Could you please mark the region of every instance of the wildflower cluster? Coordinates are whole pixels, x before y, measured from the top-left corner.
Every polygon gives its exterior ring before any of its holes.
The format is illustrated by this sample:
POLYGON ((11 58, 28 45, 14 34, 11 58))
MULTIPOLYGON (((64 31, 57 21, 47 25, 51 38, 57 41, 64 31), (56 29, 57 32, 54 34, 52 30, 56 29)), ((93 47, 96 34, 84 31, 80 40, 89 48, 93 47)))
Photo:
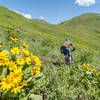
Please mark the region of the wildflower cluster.
POLYGON ((52 39, 56 39, 56 37, 55 36, 44 33, 40 32, 34 30, 33 33, 36 34, 37 34, 44 37, 52 39))
POLYGON ((9 91, 10 89, 11 91, 12 92, 16 92, 14 93, 20 92, 20 91, 23 86, 27 86, 23 84, 21 86, 20 83, 22 80, 23 74, 22 73, 22 69, 20 68, 14 68, 11 72, 10 70, 10 74, 5 77, 7 78, 2 78, 1 81, 0 86, 1 84, 1 89, 9 91))
MULTIPOLYGON (((36 75, 40 74, 41 68, 42 65, 40 60, 39 58, 28 51, 27 48, 30 48, 28 47, 30 46, 25 43, 24 42, 22 47, 12 47, 10 51, 8 52, 4 50, 0 51, 0 67, 5 68, 6 68, 7 74, 6 72, 5 77, 1 78, 0 79, 0 89, 3 91, 8 91, 13 92, 15 93, 20 92, 23 87, 28 85, 27 79, 24 80, 24 75, 27 73, 24 73, 24 69, 22 68, 26 67, 28 68, 29 66, 30 74, 35 75, 36 73, 36 75)), ((10 37, 10 38, 15 44, 18 41, 18 40, 19 39, 15 38, 10 37)))
POLYGON ((37 56, 35 56, 31 53, 30 59, 31 58, 33 62, 34 60, 35 66, 33 67, 32 65, 31 69, 32 75, 35 74, 37 74, 37 76, 40 72, 40 67, 37 66, 42 66, 41 62, 37 56))
POLYGON ((31 69, 32 75, 36 74, 37 76, 40 72, 40 68, 32 67, 31 69))
POLYGON ((92 72, 96 72, 96 76, 100 75, 99 74, 98 72, 97 74, 97 70, 100 68, 97 66, 92 66, 89 64, 83 64, 82 66, 87 69, 87 70, 92 72))

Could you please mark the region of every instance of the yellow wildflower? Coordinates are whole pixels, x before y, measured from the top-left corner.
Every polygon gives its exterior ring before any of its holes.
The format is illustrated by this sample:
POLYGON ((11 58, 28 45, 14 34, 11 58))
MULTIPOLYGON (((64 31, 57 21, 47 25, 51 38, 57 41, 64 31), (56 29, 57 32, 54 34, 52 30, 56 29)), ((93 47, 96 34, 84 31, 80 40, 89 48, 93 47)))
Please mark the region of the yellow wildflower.
POLYGON ((87 64, 87 66, 90 66, 90 64, 87 64))
POLYGON ((31 58, 30 57, 26 57, 25 60, 25 61, 29 66, 31 63, 31 58))
POLYGON ((18 91, 19 93, 20 91, 22 87, 23 86, 19 86, 18 84, 16 84, 11 91, 12 93, 13 91, 16 95, 18 91))
POLYGON ((24 57, 19 57, 21 58, 17 59, 17 64, 20 65, 24 65, 25 63, 24 59, 22 58, 24 57))
POLYGON ((30 54, 28 50, 24 49, 22 49, 25 56, 28 56, 30 54))
POLYGON ((35 73, 36 67, 32 67, 31 70, 32 75, 36 74, 35 73))
POLYGON ((13 42, 17 42, 19 40, 16 38, 10 37, 10 38, 13 42))
POLYGON ((99 67, 97 66, 94 68, 99 69, 99 67))
POLYGON ((22 79, 22 74, 23 76, 22 72, 22 68, 18 68, 14 70, 13 71, 15 72, 10 72, 10 76, 12 77, 13 81, 13 83, 19 83, 22 79))
POLYGON ((85 64, 81 65, 84 67, 87 65, 85 64))
POLYGON ((96 76, 100 75, 98 74, 100 73, 96 73, 96 76))
POLYGON ((37 59, 39 57, 35 56, 33 56, 32 55, 33 59, 37 59))
POLYGON ((96 71, 96 69, 91 68, 90 71, 96 71))
POLYGON ((40 74, 40 68, 36 68, 36 71, 35 72, 37 75, 40 74))
POLYGON ((87 66, 87 68, 86 66, 87 70, 91 69, 87 66))
POLYGON ((1 89, 9 91, 14 85, 12 81, 12 79, 8 74, 7 78, 2 78, 0 83, 1 87, 1 89))
POLYGON ((42 65, 41 62, 38 57, 34 59, 34 61, 37 66, 41 66, 42 65))
POLYGON ((28 45, 24 42, 23 41, 23 46, 26 48, 30 47, 28 46, 30 45, 28 45))
POLYGON ((33 67, 32 66, 31 71, 32 75, 36 74, 36 75, 40 74, 40 68, 38 67, 39 68, 33 67))
POLYGON ((97 67, 93 66, 94 69, 97 67))
POLYGON ((18 54, 20 53, 20 49, 17 47, 11 49, 12 54, 15 54, 13 55, 18 54))
POLYGON ((32 58, 37 66, 41 66, 42 65, 41 62, 37 56, 33 56, 31 53, 30 57, 31 55, 31 60, 32 58))
POLYGON ((96 71, 96 69, 93 69, 93 71, 96 71))
POLYGON ((14 70, 15 73, 22 73, 22 68, 16 68, 18 69, 14 70))
POLYGON ((2 45, 0 45, 0 48, 2 48, 2 45))
POLYGON ((12 82, 15 84, 17 83, 21 83, 20 82, 22 79, 22 75, 17 73, 11 72, 10 74, 13 80, 12 82))
POLYGON ((22 86, 27 86, 27 82, 28 81, 24 80, 22 86))
POLYGON ((30 56, 32 60, 34 60, 34 56, 35 57, 31 52, 30 56))
POLYGON ((1 51, 0 54, 0 66, 3 65, 8 65, 9 60, 8 53, 5 51, 1 51))
POLYGON ((38 60, 36 62, 35 60, 35 64, 38 66, 41 66, 41 62, 42 61, 38 60))
POLYGON ((14 61, 10 61, 8 64, 9 70, 12 71, 12 70, 17 69, 17 66, 14 61))

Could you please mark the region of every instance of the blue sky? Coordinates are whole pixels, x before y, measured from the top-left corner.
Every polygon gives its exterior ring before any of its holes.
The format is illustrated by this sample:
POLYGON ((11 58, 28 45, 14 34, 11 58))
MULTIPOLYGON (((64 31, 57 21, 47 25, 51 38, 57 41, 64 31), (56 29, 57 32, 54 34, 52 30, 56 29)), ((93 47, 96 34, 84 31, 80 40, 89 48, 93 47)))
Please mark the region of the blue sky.
POLYGON ((98 0, 0 0, 0 5, 4 6, 13 10, 16 11, 24 16, 29 18, 42 19, 47 20, 45 21, 49 22, 53 24, 56 24, 69 19, 73 18, 73 17, 81 15, 81 14, 90 12, 95 13, 100 13, 100 1, 98 0))

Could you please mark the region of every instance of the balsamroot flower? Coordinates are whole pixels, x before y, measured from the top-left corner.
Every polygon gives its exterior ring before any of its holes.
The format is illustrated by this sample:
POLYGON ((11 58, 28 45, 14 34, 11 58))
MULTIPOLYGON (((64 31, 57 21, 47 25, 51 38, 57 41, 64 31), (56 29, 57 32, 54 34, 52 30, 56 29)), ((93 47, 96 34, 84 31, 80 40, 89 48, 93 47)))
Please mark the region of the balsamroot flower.
POLYGON ((31 70, 32 75, 36 74, 36 75, 40 74, 40 68, 39 67, 35 68, 37 67, 32 67, 31 70))
POLYGON ((11 92, 15 92, 13 93, 17 94, 17 92, 20 92, 22 87, 23 86, 19 86, 18 84, 14 84, 16 85, 12 88, 11 92))
POLYGON ((23 57, 19 57, 21 58, 17 59, 17 64, 20 65, 24 65, 25 63, 25 61, 23 57))
POLYGON ((17 38, 10 37, 11 40, 16 43, 18 40, 17 38))
POLYGON ((14 85, 12 81, 14 80, 8 75, 7 78, 2 78, 0 83, 1 87, 1 89, 9 91, 14 85))
POLYGON ((28 84, 26 80, 24 80, 22 86, 27 86, 28 84))
POLYGON ((5 51, 1 51, 0 54, 0 66, 2 65, 5 66, 3 65, 8 65, 9 60, 8 53, 5 51))
POLYGON ((26 48, 29 48, 29 44, 28 46, 25 42, 23 42, 23 46, 26 48))
POLYGON ((36 65, 37 66, 41 66, 42 65, 41 62, 37 56, 33 56, 31 53, 31 59, 33 59, 36 65))
POLYGON ((25 56, 29 56, 29 54, 30 54, 28 50, 24 49, 22 49, 23 52, 25 56))
POLYGON ((17 69, 17 66, 15 62, 13 61, 9 61, 8 66, 10 71, 15 70, 13 69, 17 69))
POLYGON ((0 48, 2 48, 2 45, 0 45, 0 48))
POLYGON ((25 60, 26 64, 30 65, 31 63, 31 58, 30 57, 26 57, 25 60))
POLYGON ((17 47, 15 47, 11 49, 11 53, 14 55, 19 54, 20 53, 20 49, 17 47))

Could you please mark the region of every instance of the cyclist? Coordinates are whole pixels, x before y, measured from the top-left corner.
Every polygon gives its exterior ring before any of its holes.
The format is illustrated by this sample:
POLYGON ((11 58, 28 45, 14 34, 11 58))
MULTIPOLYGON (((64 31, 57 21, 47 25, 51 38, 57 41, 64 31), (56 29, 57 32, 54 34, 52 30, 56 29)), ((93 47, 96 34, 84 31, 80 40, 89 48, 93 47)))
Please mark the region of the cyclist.
POLYGON ((69 38, 67 38, 64 42, 60 49, 63 48, 63 52, 62 52, 64 55, 64 59, 66 56, 67 54, 69 58, 69 63, 72 63, 71 55, 71 51, 74 51, 76 49, 75 46, 69 38), (70 47, 74 48, 73 49, 73 50, 70 51, 70 47))

